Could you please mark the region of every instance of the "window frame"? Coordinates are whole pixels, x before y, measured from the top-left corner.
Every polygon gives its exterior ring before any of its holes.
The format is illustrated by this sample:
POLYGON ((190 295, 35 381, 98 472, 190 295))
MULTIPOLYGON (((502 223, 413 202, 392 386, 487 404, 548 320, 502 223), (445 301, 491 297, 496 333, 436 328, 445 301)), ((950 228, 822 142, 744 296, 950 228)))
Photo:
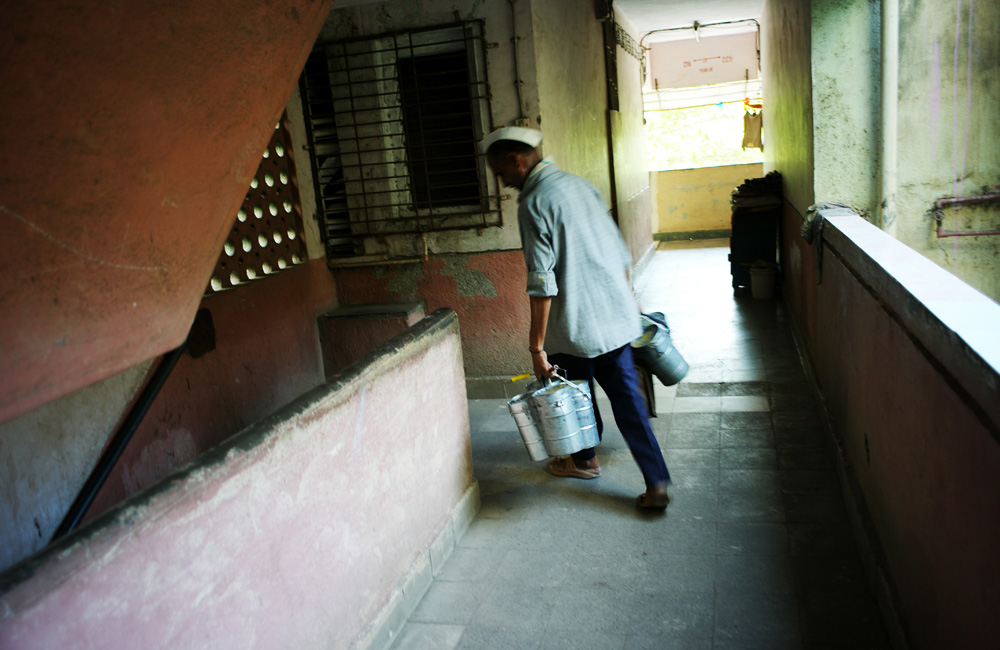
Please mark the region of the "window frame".
POLYGON ((478 148, 478 141, 493 128, 482 19, 396 32, 317 43, 300 80, 300 85, 320 224, 329 260, 392 256, 387 239, 453 230, 477 230, 502 226, 501 190, 478 148), (399 66, 404 60, 465 51, 472 130, 454 143, 466 149, 474 159, 477 196, 464 205, 421 205, 417 198, 410 144, 415 140, 406 125, 399 66), (327 91, 323 85, 323 66, 330 84, 327 91), (339 188, 332 187, 338 172, 342 177, 339 188), (339 191, 343 202, 328 200, 339 191))

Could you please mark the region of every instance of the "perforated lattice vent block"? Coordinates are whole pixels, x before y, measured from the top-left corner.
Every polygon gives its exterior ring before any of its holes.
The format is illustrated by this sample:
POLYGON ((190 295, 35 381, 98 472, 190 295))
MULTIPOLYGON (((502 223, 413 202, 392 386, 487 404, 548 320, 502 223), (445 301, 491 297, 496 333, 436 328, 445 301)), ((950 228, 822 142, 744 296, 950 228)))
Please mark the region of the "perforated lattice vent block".
POLYGON ((286 120, 284 115, 275 129, 218 260, 206 292, 210 294, 258 280, 305 261, 307 256, 302 236, 301 208, 286 120))

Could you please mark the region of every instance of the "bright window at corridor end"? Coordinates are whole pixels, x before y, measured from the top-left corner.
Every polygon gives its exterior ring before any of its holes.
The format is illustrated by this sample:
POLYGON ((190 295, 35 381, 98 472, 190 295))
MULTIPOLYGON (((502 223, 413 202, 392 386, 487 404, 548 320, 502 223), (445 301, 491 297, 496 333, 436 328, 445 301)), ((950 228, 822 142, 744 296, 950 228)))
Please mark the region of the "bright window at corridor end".
POLYGON ((727 102, 705 106, 665 110, 647 111, 645 115, 648 156, 651 171, 697 168, 763 162, 763 151, 756 148, 742 149, 745 110, 742 102, 727 102))

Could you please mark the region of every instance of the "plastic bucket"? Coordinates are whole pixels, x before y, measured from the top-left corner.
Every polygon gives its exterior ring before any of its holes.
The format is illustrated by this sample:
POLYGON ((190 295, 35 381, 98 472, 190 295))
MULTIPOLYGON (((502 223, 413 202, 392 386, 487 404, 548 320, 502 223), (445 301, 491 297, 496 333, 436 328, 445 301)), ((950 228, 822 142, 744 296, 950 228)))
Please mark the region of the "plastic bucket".
POLYGON ((753 299, 769 299, 774 298, 776 278, 776 268, 771 266, 763 267, 756 267, 750 266, 751 284, 751 291, 753 299))

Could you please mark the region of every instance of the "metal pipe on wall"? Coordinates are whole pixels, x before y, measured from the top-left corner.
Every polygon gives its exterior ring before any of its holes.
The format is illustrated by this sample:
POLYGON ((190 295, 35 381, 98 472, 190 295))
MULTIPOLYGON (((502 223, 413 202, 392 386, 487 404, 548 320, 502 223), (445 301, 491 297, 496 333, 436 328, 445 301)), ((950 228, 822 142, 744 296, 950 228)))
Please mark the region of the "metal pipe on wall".
POLYGON ((878 225, 889 234, 896 235, 896 195, 898 183, 898 144, 899 60, 899 0, 883 0, 881 4, 881 50, 880 55, 881 77, 881 212, 878 225))
POLYGON ((527 119, 524 108, 522 98, 521 88, 523 84, 520 71, 518 49, 519 51, 519 39, 516 22, 517 18, 515 8, 516 0, 509 0, 512 23, 512 45, 514 62, 515 80, 515 90, 517 98, 518 110, 518 117, 516 121, 516 126, 527 126, 527 119))
POLYGON ((975 204, 1000 202, 1000 194, 995 193, 966 197, 947 197, 936 200, 932 212, 937 223, 936 234, 939 238, 950 237, 975 236, 991 236, 1000 235, 1000 230, 996 229, 984 230, 948 230, 943 227, 944 215, 944 209, 948 207, 975 204))
POLYGON ((606 139, 608 159, 609 179, 609 192, 610 212, 615 222, 619 224, 619 218, 614 150, 613 118, 612 113, 619 110, 617 70, 617 43, 615 29, 614 9, 612 0, 603 0, 604 16, 599 18, 602 24, 606 85, 606 139))

